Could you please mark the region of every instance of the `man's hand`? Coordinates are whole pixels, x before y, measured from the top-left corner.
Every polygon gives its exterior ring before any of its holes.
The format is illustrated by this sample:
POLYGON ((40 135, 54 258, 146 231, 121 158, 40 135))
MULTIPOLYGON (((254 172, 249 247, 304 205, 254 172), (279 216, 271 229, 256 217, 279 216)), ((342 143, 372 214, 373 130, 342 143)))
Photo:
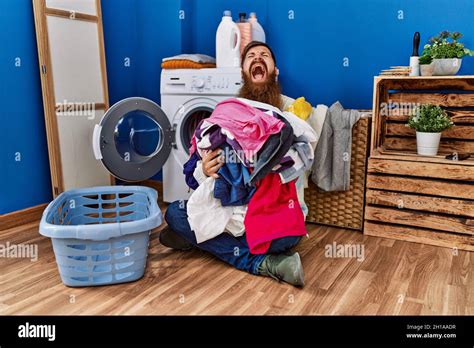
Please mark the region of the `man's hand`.
POLYGON ((217 171, 224 165, 224 161, 222 156, 221 155, 222 149, 218 148, 214 150, 205 154, 202 159, 202 166, 203 172, 207 177, 211 176, 218 179, 219 175, 217 173, 217 171))

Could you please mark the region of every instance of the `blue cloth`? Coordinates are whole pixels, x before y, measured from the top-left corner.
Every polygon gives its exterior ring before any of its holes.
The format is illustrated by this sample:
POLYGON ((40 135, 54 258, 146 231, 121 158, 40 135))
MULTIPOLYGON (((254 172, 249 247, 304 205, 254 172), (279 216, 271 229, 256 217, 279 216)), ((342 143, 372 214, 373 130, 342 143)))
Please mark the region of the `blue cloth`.
POLYGON ((221 200, 222 206, 236 206, 247 205, 256 190, 256 186, 250 186, 245 183, 249 181, 250 175, 248 170, 238 159, 236 155, 232 155, 233 148, 226 144, 223 147, 226 163, 218 170, 219 178, 216 179, 214 189, 214 197, 221 200))
MULTIPOLYGON (((188 222, 187 213, 187 201, 175 201, 169 205, 165 214, 165 219, 170 229, 198 248, 208 252, 225 262, 241 270, 254 274, 258 274, 258 268, 266 256, 266 254, 257 255, 251 254, 245 235, 239 237, 235 237, 227 233, 223 233, 214 238, 198 244, 196 241, 195 234, 191 229, 188 222)), ((272 241, 267 254, 277 254, 282 253, 292 248, 301 240, 300 236, 295 237, 291 236, 276 239, 272 241)))
POLYGON ((185 175, 185 179, 186 183, 191 189, 195 190, 198 188, 199 184, 195 178, 194 178, 193 174, 196 167, 197 163, 200 159, 199 154, 198 156, 197 150, 184 165, 183 168, 183 174, 185 175))

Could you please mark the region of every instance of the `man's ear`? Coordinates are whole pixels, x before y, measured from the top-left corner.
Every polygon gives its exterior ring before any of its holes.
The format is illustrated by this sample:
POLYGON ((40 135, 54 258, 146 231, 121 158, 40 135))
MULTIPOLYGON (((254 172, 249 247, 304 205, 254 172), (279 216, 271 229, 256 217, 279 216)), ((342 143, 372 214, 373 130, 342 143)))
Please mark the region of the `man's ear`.
POLYGON ((276 66, 275 68, 275 76, 276 74, 275 80, 278 81, 279 71, 279 70, 276 66))

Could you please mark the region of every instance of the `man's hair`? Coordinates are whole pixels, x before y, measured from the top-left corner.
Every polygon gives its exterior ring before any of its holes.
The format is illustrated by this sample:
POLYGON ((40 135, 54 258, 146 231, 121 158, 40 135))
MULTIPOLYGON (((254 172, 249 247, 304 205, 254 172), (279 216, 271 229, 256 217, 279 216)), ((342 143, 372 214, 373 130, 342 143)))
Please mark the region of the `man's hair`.
POLYGON ((241 64, 242 66, 245 58, 245 57, 250 49, 254 47, 261 46, 263 46, 267 48, 270 52, 273 60, 276 65, 276 60, 274 54, 272 50, 266 43, 258 41, 252 41, 246 45, 242 53, 241 60, 241 64))

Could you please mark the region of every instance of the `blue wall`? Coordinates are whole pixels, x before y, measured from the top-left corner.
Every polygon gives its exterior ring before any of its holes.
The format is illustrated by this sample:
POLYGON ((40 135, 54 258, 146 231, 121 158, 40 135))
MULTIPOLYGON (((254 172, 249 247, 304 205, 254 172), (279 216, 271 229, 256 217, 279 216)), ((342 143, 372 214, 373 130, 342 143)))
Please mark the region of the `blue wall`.
POLYGON ((3 0, 0 3, 0 41, 2 45, 0 51, 0 102, 2 106, 0 113, 0 119, 2 131, 0 138, 0 214, 43 203, 49 200, 51 189, 41 90, 36 47, 34 23, 31 1, 3 0))
MULTIPOLYGON (((233 18, 237 21, 238 13, 255 11, 267 35, 267 41, 275 52, 284 94, 294 97, 304 96, 314 104, 321 103, 330 104, 339 99, 345 107, 356 108, 371 108, 373 76, 393 65, 407 65, 412 51, 412 39, 415 31, 421 31, 422 47, 429 38, 444 30, 459 31, 464 34, 463 42, 470 48, 474 49, 474 27, 471 22, 474 15, 474 1, 469 0, 305 0, 231 0, 195 0, 194 5, 192 50, 215 56, 214 35, 223 10, 228 9, 232 10, 233 18), (349 66, 343 66, 344 58, 349 58, 349 66), (290 13, 294 15, 294 19, 289 18, 290 13)), ((474 58, 467 58, 463 62, 460 74, 474 73, 474 58)))
MULTIPOLYGON (((30 0, 0 0, 0 40, 2 47, 0 54, 0 74, 1 78, 0 101, 3 106, 0 116, 3 131, 0 140, 0 215, 50 201, 52 197, 44 118, 32 4, 30 0), (21 59, 21 67, 15 66, 17 56, 21 59)), ((102 0, 102 6, 110 104, 131 96, 143 96, 160 103, 159 85, 161 58, 181 53, 182 36, 181 26, 185 22, 178 17, 182 0, 102 0), (131 61, 129 66, 124 63, 127 58, 131 61)), ((190 6, 188 1, 182 6, 190 6)))
MULTIPOLYGON (((371 108, 373 76, 392 65, 407 65, 411 50, 411 41, 415 31, 421 31, 423 45, 432 36, 445 29, 462 32, 467 47, 474 48, 473 0, 266 0, 102 0, 102 6, 110 103, 131 96, 143 96, 160 103, 160 62, 163 57, 181 53, 203 53, 215 56, 215 32, 224 9, 231 9, 235 20, 239 12, 255 11, 267 34, 267 40, 275 52, 284 93, 293 97, 304 96, 314 104, 321 103, 330 104, 339 99, 346 108, 371 108), (343 58, 349 58, 349 66, 343 67, 343 58), (126 58, 130 58, 130 67, 123 64, 126 58), (180 10, 184 10, 184 18, 180 17, 180 10), (294 14, 294 19, 289 19, 289 14, 294 14)), ((2 44, 0 55, 0 74, 1 78, 0 101, 3 106, 0 116, 3 128, 0 144, 0 214, 46 202, 51 199, 51 188, 32 7, 31 0, 1 0, 0 5, 0 37, 2 44), (20 68, 15 66, 17 56, 22 60, 20 68), (21 161, 14 161, 17 153, 21 156, 21 161)), ((474 73, 474 59, 468 57, 464 62, 460 74, 474 73)))

